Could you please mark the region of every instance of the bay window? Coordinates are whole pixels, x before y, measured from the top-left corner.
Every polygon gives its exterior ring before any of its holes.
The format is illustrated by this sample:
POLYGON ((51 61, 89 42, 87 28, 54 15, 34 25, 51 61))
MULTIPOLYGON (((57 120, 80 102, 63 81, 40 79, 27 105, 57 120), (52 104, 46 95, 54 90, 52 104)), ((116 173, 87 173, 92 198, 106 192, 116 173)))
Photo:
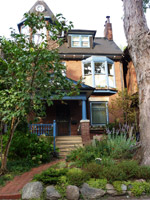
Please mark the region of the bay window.
POLYGON ((84 80, 84 83, 90 86, 98 88, 115 88, 115 80, 114 65, 113 61, 106 57, 96 56, 91 56, 90 58, 86 58, 88 59, 82 61, 83 67, 82 71, 84 80))

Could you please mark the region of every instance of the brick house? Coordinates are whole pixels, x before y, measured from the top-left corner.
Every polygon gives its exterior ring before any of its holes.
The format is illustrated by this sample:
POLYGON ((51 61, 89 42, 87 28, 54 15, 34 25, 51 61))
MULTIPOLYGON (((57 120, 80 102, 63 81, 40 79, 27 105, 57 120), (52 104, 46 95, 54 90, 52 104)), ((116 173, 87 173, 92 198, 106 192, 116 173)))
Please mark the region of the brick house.
MULTIPOLYGON (((108 15, 106 23, 105 21, 104 37, 96 37, 96 30, 87 30, 73 29, 68 32, 65 43, 62 46, 58 47, 61 60, 66 67, 66 77, 76 82, 82 77, 83 81, 82 87, 80 89, 80 95, 76 96, 66 97, 62 98, 66 104, 62 104, 61 101, 54 101, 54 105, 50 107, 47 107, 47 116, 39 122, 45 124, 51 123, 56 119, 57 131, 56 136, 74 136, 81 135, 83 144, 89 143, 90 139, 95 134, 100 133, 101 127, 114 120, 113 116, 109 113, 108 106, 116 96, 118 91, 124 89, 123 70, 121 60, 122 56, 122 52, 113 40, 112 25, 110 22, 110 18, 108 15)), ((32 12, 42 12, 44 15, 46 20, 51 21, 54 16, 51 10, 43 0, 38 0, 29 11, 32 12)), ((29 32, 28 28, 24 26, 24 18, 18 25, 19 31, 28 34, 29 32)))

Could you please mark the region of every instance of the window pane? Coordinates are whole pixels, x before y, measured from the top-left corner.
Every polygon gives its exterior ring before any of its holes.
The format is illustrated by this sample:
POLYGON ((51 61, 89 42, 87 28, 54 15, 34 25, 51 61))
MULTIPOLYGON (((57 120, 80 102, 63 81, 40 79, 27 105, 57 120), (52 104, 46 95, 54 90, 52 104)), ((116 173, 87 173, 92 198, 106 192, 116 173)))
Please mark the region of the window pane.
POLYGON ((113 65, 108 63, 108 75, 113 75, 113 65))
POLYGON ((92 63, 86 63, 88 64, 84 64, 84 75, 87 75, 92 73, 91 64, 92 63))
POLYGON ((88 47, 89 46, 89 42, 81 42, 81 46, 84 47, 88 47))
POLYGON ((105 74, 105 63, 95 63, 95 74, 105 74))
POLYGON ((72 41, 80 41, 80 40, 79 36, 72 36, 72 41))
POLYGON ((104 103, 92 103, 92 124, 106 124, 107 122, 107 117, 106 108, 106 104, 104 103))
POLYGON ((73 42, 72 43, 73 46, 78 47, 80 43, 75 41, 73 42))
POLYGON ((85 41, 89 42, 87 41, 89 41, 89 37, 85 36, 80 38, 82 39, 80 40, 85 41))

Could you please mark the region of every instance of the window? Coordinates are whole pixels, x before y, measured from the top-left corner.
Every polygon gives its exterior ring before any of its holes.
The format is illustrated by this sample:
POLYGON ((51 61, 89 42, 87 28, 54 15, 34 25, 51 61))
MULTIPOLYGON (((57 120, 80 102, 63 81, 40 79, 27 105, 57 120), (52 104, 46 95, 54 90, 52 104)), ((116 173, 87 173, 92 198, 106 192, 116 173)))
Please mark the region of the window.
POLYGON ((114 74, 113 65, 112 64, 108 64, 108 76, 109 86, 112 87, 114 86, 114 74))
POLYGON ((84 65, 84 74, 87 75, 92 74, 91 63, 88 63, 84 65))
POLYGON ((35 34, 33 35, 33 39, 34 43, 38 45, 39 44, 40 44, 46 40, 46 36, 47 30, 45 27, 43 29, 37 30, 35 34))
POLYGON ((87 60, 83 60, 83 71, 82 69, 83 75, 84 83, 90 86, 98 88, 115 88, 115 81, 114 66, 113 61, 106 57, 90 56, 92 57, 85 59, 87 60))
POLYGON ((79 47, 86 48, 90 47, 90 36, 82 35, 71 35, 71 47, 79 47))
POLYGON ((29 26, 26 26, 24 24, 21 28, 21 34, 28 35, 30 35, 29 26))
POLYGON ((91 102, 90 109, 91 107, 91 125, 95 126, 102 125, 106 125, 108 122, 108 113, 107 102, 91 102))

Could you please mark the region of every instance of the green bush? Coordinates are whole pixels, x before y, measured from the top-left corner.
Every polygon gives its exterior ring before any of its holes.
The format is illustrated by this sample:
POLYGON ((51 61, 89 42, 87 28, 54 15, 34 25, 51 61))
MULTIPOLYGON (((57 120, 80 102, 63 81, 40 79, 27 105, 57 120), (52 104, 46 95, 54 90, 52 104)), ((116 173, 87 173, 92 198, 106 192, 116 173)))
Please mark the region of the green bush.
POLYGON ((106 167, 104 166, 102 167, 100 173, 99 172, 99 177, 103 179, 104 178, 106 178, 108 181, 109 182, 111 183, 118 180, 121 181, 126 180, 126 175, 124 171, 119 167, 117 166, 119 165, 114 165, 110 166, 106 166, 106 167))
POLYGON ((67 199, 65 198, 66 196, 66 189, 69 184, 66 176, 62 176, 58 179, 60 180, 58 181, 56 186, 55 187, 57 191, 58 189, 58 191, 61 195, 62 199, 67 199))
POLYGON ((120 167, 126 175, 126 180, 131 179, 137 178, 137 175, 140 167, 139 166, 137 161, 131 160, 127 160, 120 162, 118 165, 119 169, 120 167))
POLYGON ((69 184, 73 185, 80 186, 90 178, 87 172, 84 171, 80 169, 76 168, 73 168, 68 171, 67 176, 69 184))
POLYGON ((150 179, 150 167, 146 166, 140 166, 138 171, 136 175, 136 178, 148 180, 150 179))
POLYGON ((91 163, 90 163, 86 166, 84 170, 88 173, 91 178, 99 178, 100 171, 102 167, 100 164, 97 164, 93 162, 91 163))
POLYGON ((24 158, 33 161, 33 163, 37 163, 39 164, 50 161, 51 157, 52 159, 53 145, 48 145, 50 144, 43 139, 44 138, 40 138, 35 134, 26 133, 22 132, 19 131, 15 132, 11 145, 8 157, 11 160, 16 160, 24 158))
POLYGON ((93 178, 88 181, 86 182, 88 183, 90 187, 99 188, 105 190, 106 188, 107 180, 105 179, 95 179, 93 178))
POLYGON ((117 192, 120 194, 122 193, 122 190, 121 185, 124 183, 121 181, 115 181, 112 183, 117 192))
POLYGON ((144 193, 146 193, 147 187, 150 187, 150 184, 146 183, 146 184, 142 182, 136 182, 132 183, 132 186, 131 191, 134 196, 140 196, 144 193))
POLYGON ((125 134, 118 135, 114 134, 109 134, 108 137, 107 142, 109 154, 112 158, 118 159, 122 158, 121 159, 131 158, 132 156, 131 151, 130 151, 132 146, 135 145, 135 140, 128 138, 127 139, 125 134))
POLYGON ((49 169, 44 171, 40 174, 35 175, 33 180, 43 182, 44 185, 49 185, 54 184, 55 186, 58 182, 59 184, 60 178, 61 176, 65 176, 66 175, 68 170, 66 168, 62 169, 58 169, 50 168, 49 169))

